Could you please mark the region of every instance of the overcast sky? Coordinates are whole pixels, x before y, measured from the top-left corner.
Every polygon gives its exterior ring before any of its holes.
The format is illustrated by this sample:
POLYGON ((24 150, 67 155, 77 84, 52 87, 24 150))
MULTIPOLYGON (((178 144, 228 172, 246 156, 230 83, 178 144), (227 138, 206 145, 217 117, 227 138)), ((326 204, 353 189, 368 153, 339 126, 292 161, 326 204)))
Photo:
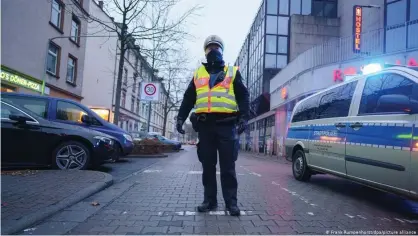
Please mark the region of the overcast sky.
POLYGON ((181 1, 179 8, 187 9, 187 6, 192 6, 198 4, 204 7, 200 12, 200 16, 193 17, 193 22, 190 26, 189 30, 196 38, 193 42, 189 42, 185 45, 193 59, 191 66, 197 66, 197 60, 204 58, 203 44, 206 37, 212 34, 218 35, 223 39, 225 44, 224 55, 224 59, 227 63, 234 64, 245 38, 249 31, 251 25, 258 9, 261 3, 261 0, 184 0, 181 1))

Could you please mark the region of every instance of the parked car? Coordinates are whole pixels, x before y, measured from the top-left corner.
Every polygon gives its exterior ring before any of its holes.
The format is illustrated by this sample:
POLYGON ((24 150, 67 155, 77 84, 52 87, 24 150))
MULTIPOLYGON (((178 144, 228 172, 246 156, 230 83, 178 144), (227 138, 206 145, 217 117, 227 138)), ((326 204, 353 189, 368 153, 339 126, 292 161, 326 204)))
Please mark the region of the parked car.
POLYGON ((113 158, 116 160, 123 156, 128 155, 133 149, 133 140, 130 134, 129 134, 119 127, 104 120, 96 113, 85 106, 73 100, 61 98, 17 93, 5 93, 0 94, 3 100, 23 107, 46 119, 51 121, 75 125, 105 133, 112 136, 116 139, 116 153, 113 158))
POLYGON ((173 150, 180 150, 182 146, 182 144, 181 143, 177 141, 171 140, 160 134, 155 132, 150 132, 149 131, 148 136, 165 144, 172 145, 173 145, 173 150))
POLYGON ((418 68, 391 67, 372 74, 363 75, 332 87, 310 96, 297 103, 293 112, 285 143, 286 149, 286 154, 292 157, 293 174, 296 179, 302 181, 308 181, 313 174, 323 173, 335 175, 344 178, 379 189, 418 199, 418 68))
MULTIPOLYGON (((115 141, 113 137, 103 133, 94 130, 72 125, 49 121, 26 109, 17 105, 6 102, 1 100, 1 146, 2 166, 22 167, 35 166, 52 166, 61 169, 86 169, 89 167, 96 167, 105 161, 111 159, 115 152, 115 141)), ((84 115, 82 119, 87 119, 84 115)))
POLYGON ((146 132, 132 132, 130 133, 133 138, 134 141, 140 141, 148 137, 148 133, 146 132))

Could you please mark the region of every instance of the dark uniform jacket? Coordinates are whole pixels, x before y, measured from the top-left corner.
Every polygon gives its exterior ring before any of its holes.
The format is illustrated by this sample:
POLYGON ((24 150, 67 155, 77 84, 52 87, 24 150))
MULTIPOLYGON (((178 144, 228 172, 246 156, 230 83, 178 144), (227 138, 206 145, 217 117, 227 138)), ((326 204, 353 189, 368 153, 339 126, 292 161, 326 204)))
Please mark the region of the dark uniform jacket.
MULTIPOLYGON (((216 120, 219 119, 223 119, 232 116, 238 116, 248 121, 249 117, 249 94, 247 89, 242 80, 243 80, 241 74, 238 69, 235 79, 233 83, 236 101, 237 102, 239 111, 238 114, 215 114, 217 113, 208 114, 208 118, 216 120)), ((185 92, 183 100, 179 110, 178 117, 177 119, 180 120, 185 121, 189 115, 190 111, 192 110, 195 105, 197 95, 196 93, 196 89, 193 78, 185 92)), ((217 73, 224 69, 224 62, 215 64, 202 63, 205 67, 209 74, 213 74, 217 73)), ((223 78, 216 80, 215 85, 222 82, 223 78)))

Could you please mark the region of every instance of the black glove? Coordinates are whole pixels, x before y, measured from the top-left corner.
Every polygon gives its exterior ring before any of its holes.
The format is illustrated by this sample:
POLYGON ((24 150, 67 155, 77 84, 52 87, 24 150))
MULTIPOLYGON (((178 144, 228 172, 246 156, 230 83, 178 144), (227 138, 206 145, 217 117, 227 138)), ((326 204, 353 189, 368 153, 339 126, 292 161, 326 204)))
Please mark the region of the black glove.
POLYGON ((247 120, 246 120, 242 118, 241 117, 238 121, 237 127, 238 126, 237 130, 239 135, 243 133, 247 128, 247 120))
POLYGON ((182 126, 183 126, 184 121, 179 119, 177 121, 176 127, 177 131, 181 134, 185 134, 185 132, 182 126))
POLYGON ((198 121, 198 117, 197 117, 196 113, 193 112, 190 117, 190 121, 192 124, 193 129, 197 132, 198 132, 198 128, 197 125, 198 121))

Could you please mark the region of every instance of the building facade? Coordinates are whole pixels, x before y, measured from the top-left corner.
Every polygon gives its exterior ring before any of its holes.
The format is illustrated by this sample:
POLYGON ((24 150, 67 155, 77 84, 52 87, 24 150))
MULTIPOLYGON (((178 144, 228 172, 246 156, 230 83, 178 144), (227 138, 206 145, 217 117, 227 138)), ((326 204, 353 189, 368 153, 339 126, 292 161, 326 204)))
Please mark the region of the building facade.
MULTIPOLYGON (((302 99, 314 93, 362 73, 363 66, 371 63, 388 64, 417 65, 418 49, 418 34, 416 30, 418 24, 417 3, 409 0, 384 1, 376 0, 364 0, 342 1, 336 1, 337 18, 330 17, 295 15, 291 16, 289 22, 289 55, 292 60, 270 80, 270 94, 271 98, 270 111, 251 120, 249 132, 242 139, 242 147, 259 152, 268 152, 280 155, 284 154, 283 144, 292 111, 295 104, 302 99)), ((316 11, 313 4, 312 14, 316 11)))
POLYGON ((1 30, 2 34, 1 69, 1 87, 3 91, 30 93, 40 94, 44 91, 47 95, 72 99, 82 101, 82 91, 86 38, 80 36, 85 35, 87 31, 87 23, 86 19, 89 15, 88 11, 91 1, 71 0, 32 1, 18 0, 2 2, 2 25, 1 30), (42 82, 45 82, 45 89, 43 90, 42 82))

